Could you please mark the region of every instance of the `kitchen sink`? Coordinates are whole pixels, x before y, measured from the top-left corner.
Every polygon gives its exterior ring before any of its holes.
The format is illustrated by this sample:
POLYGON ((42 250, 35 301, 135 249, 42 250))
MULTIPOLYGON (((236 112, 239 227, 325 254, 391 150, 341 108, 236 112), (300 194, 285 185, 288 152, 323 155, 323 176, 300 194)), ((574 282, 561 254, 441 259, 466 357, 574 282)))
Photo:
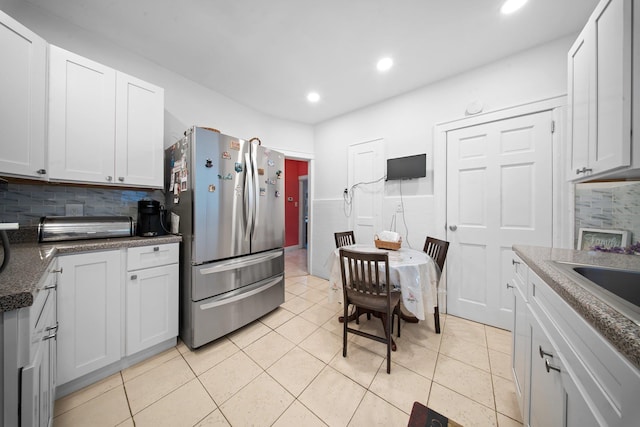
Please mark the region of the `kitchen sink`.
POLYGON ((583 266, 573 267, 574 271, 603 288, 632 303, 637 306, 640 306, 640 272, 613 269, 598 267, 583 266))
POLYGON ((625 270, 582 264, 558 261, 553 261, 556 267, 576 282, 579 286, 593 294, 635 322, 640 326, 640 271, 625 270))

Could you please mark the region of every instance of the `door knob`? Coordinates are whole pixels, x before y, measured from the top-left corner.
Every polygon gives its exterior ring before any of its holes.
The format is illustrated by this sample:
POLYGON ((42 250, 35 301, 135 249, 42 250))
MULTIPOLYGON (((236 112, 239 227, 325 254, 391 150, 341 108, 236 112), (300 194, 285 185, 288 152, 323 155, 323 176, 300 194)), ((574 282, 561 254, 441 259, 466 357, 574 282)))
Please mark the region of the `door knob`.
POLYGON ((450 225, 449 228, 451 231, 455 231, 457 230, 457 226, 455 225, 450 225))

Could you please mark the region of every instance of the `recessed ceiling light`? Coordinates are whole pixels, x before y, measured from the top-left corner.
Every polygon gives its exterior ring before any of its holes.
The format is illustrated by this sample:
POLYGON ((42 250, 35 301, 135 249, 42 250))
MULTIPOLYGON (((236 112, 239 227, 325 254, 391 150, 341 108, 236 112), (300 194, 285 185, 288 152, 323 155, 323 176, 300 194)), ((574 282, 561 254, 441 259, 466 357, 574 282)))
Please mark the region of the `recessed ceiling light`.
POLYGON ((506 15, 512 13, 516 11, 526 4, 527 0, 506 0, 503 4, 501 8, 501 13, 506 15))
POLYGON ((386 57, 381 59, 377 62, 377 67, 378 71, 383 72, 388 71, 393 65, 393 61, 390 57, 386 57))
POLYGON ((307 100, 312 103, 315 103, 319 101, 320 99, 320 95, 316 92, 309 92, 307 96, 307 100))

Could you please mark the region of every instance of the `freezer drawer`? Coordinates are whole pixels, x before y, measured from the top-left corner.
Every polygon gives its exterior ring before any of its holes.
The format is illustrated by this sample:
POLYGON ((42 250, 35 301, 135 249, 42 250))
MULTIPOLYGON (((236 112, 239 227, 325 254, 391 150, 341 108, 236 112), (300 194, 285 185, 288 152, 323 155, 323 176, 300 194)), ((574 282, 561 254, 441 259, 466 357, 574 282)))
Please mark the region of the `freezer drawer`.
POLYGON ((223 294, 259 281, 284 273, 284 253, 282 249, 272 251, 192 267, 192 279, 191 300, 197 301, 223 294))
POLYGON ((276 308, 284 302, 284 276, 282 274, 223 295, 192 303, 192 343, 186 342, 191 348, 196 348, 225 335, 255 320, 276 308))

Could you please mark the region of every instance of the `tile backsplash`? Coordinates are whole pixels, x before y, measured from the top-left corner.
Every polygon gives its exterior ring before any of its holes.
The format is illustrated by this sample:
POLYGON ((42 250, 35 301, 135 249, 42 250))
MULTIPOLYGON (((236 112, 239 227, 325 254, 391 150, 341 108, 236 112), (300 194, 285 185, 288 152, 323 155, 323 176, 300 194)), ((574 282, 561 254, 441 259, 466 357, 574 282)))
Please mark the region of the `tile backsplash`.
POLYGON ((82 204, 84 216, 115 215, 131 216, 135 222, 137 215, 137 201, 141 199, 152 199, 157 200, 164 204, 164 195, 160 190, 124 189, 43 183, 31 183, 9 182, 0 187, 0 222, 17 222, 22 226, 36 226, 41 216, 64 216, 66 204, 82 204))
POLYGON ((575 235, 577 243, 579 228, 592 228, 625 230, 631 232, 631 242, 634 243, 640 240, 640 182, 634 181, 626 182, 612 182, 577 184, 575 192, 575 235))

